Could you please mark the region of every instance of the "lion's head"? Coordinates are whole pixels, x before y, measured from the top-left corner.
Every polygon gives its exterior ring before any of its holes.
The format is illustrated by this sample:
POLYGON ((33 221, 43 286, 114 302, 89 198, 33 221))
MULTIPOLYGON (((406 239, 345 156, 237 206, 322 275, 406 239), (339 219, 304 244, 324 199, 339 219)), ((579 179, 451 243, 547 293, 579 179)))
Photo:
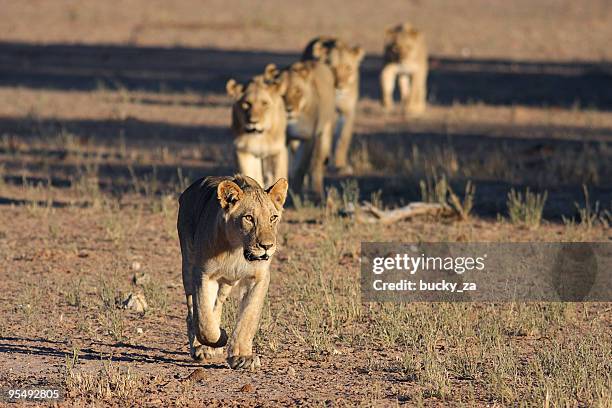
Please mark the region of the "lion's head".
POLYGON ((256 76, 245 86, 237 83, 234 79, 230 79, 226 85, 227 94, 232 97, 234 101, 233 110, 234 118, 241 133, 252 133, 259 134, 271 129, 274 124, 275 112, 277 112, 279 104, 282 104, 282 96, 286 88, 285 82, 281 80, 273 82, 266 81, 260 76, 256 76))
POLYGON ((418 51, 419 40, 422 35, 423 34, 408 23, 404 23, 387 29, 385 36, 385 54, 387 60, 399 62, 404 61, 409 61, 413 59, 418 51))
POLYGON ((359 67, 365 55, 364 50, 358 46, 351 47, 339 40, 329 37, 322 37, 312 45, 312 54, 315 59, 325 62, 329 65, 334 74, 336 89, 341 90, 353 84, 357 81, 359 72, 359 67))
POLYGON ((255 262, 268 261, 276 250, 277 231, 287 193, 288 183, 286 179, 282 178, 265 191, 255 180, 246 176, 238 175, 231 179, 226 179, 220 182, 217 187, 217 197, 221 206, 226 238, 232 247, 242 246, 245 259, 249 262, 255 262))
POLYGON ((287 115, 288 121, 296 120, 303 111, 308 102, 312 97, 313 87, 311 83, 313 73, 315 66, 315 61, 307 61, 303 62, 297 62, 291 65, 286 71, 280 72, 274 64, 269 64, 266 68, 264 75, 267 81, 277 81, 281 80, 286 82, 286 89, 283 98, 287 115))

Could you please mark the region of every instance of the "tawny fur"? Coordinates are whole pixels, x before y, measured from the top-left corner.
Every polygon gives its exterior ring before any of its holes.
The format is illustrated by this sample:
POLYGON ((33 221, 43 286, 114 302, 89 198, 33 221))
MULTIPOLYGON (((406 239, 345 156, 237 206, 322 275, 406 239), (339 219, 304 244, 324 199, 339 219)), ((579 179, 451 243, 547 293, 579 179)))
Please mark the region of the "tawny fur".
POLYGON ((334 76, 328 65, 317 61, 306 61, 292 64, 286 71, 279 72, 273 64, 267 66, 265 76, 268 80, 274 81, 280 78, 287 81, 286 91, 283 96, 288 121, 287 134, 289 144, 293 153, 291 178, 292 189, 297 192, 302 192, 305 177, 308 173, 310 180, 310 190, 315 193, 318 200, 322 200, 324 193, 324 182, 325 164, 331 153, 333 133, 335 122, 335 99, 334 76))
POLYGON ((209 177, 198 180, 185 190, 179 200, 179 211, 177 225, 182 257, 182 273, 187 305, 187 328, 191 357, 200 360, 218 355, 227 342, 227 361, 231 368, 256 368, 259 364, 259 358, 253 354, 252 345, 260 317, 270 278, 270 260, 276 249, 276 237, 288 186, 286 179, 280 179, 266 191, 252 178, 238 175, 233 177, 209 177), (233 287, 239 287, 241 299, 236 325, 230 339, 220 325, 223 304, 233 287))
POLYGON ((332 165, 341 173, 351 173, 352 171, 348 164, 348 154, 352 138, 357 103, 359 96, 359 68, 365 54, 361 46, 350 47, 341 40, 331 37, 322 36, 311 40, 306 47, 302 55, 302 61, 314 60, 324 62, 331 68, 334 78, 336 92, 335 103, 339 115, 337 123, 333 146, 333 160, 332 165))
POLYGON ((402 109, 404 113, 412 115, 422 114, 426 110, 428 62, 427 48, 424 34, 407 23, 387 29, 385 36, 384 61, 380 76, 382 103, 385 109, 390 110, 393 106, 393 93, 396 81, 399 85, 402 109))
POLYGON ((255 76, 245 87, 231 78, 226 85, 227 92, 233 99, 231 128, 234 134, 234 147, 239 172, 254 179, 263 186, 268 187, 276 180, 288 177, 288 154, 286 146, 286 116, 282 96, 286 86, 282 81, 272 84, 265 82, 261 76, 255 76))

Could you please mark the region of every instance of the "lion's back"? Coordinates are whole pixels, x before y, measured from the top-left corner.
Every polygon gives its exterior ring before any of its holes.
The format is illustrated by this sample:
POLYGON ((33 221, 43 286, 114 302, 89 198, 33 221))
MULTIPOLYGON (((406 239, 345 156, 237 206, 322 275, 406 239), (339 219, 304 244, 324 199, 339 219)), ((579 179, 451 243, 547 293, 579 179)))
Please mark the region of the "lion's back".
POLYGON ((217 186, 224 180, 230 179, 230 177, 207 176, 199 179, 192 183, 179 197, 179 209, 177 225, 179 236, 193 241, 196 230, 198 225, 203 219, 215 217, 217 212, 216 197, 217 186))

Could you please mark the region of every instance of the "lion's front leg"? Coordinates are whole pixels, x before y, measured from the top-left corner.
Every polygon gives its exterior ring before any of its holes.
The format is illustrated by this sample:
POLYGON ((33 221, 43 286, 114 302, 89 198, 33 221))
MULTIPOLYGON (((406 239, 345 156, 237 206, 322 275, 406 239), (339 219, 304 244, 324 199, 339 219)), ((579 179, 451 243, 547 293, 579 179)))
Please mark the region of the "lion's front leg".
POLYGON ((313 152, 314 143, 313 138, 301 141, 294 157, 295 164, 295 168, 289 179, 291 182, 292 188, 295 193, 301 194, 303 191, 304 180, 307 173, 313 152))
POLYGON ((411 76, 407 74, 402 74, 398 76, 398 82, 400 93, 400 98, 402 110, 402 114, 407 114, 409 110, 410 106, 411 90, 411 76))
POLYGON ((283 178, 287 179, 289 170, 289 156, 288 147, 282 147, 278 153, 272 156, 267 160, 270 164, 270 168, 266 169, 266 173, 264 176, 264 180, 265 184, 262 184, 262 187, 267 188, 274 184, 278 179, 283 178))
MULTIPOLYGON (((188 314, 187 320, 188 334, 191 355, 194 360, 200 361, 205 359, 210 360, 223 355, 223 346, 216 346, 203 345, 198 339, 194 322, 193 300, 191 296, 187 296, 188 314)), ((215 296, 214 305, 210 316, 201 317, 198 321, 204 320, 208 322, 208 326, 219 327, 221 318, 223 305, 229 294, 233 286, 225 283, 218 284, 218 290, 215 296)), ((221 333, 221 338, 227 339, 224 329, 218 328, 221 333)), ((200 327, 200 338, 205 335, 200 327)), ((211 295, 214 291, 214 287, 209 289, 211 295)), ((198 312, 205 311, 200 308, 198 312)), ((200 303, 206 304, 206 300, 200 303)), ((202 292, 206 295, 206 290, 202 292)))
POLYGON ((317 201, 322 203, 324 196, 324 187, 325 163, 330 155, 332 144, 332 123, 326 123, 320 130, 319 134, 315 138, 314 150, 310 162, 311 184, 311 189, 315 192, 317 201))
POLYGON ((268 188, 274 184, 279 178, 288 178, 288 170, 289 166, 288 159, 288 147, 283 146, 278 153, 272 154, 262 159, 263 181, 262 188, 268 188))
POLYGON ((220 356, 224 353, 222 348, 215 348, 202 345, 198 340, 195 331, 193 320, 193 312, 192 297, 191 295, 187 297, 188 308, 187 327, 189 343, 190 355, 195 361, 210 360, 220 356))
POLYGON ((264 176, 263 172, 262 159, 249 152, 241 151, 236 151, 236 159, 238 167, 239 172, 254 179, 262 186, 264 186, 264 176))
POLYGON ((410 114, 415 115, 420 115, 426 110, 427 86, 427 68, 423 68, 416 71, 412 76, 412 89, 409 97, 406 111, 410 114))
POLYGON ((333 163, 336 170, 339 174, 348 175, 352 174, 353 170, 348 163, 348 154, 353 134, 353 129, 355 117, 356 99, 353 104, 352 102, 350 108, 341 112, 343 117, 342 122, 342 127, 339 134, 334 136, 334 144, 333 163))
POLYGON ((228 346, 228 356, 227 360, 230 367, 234 369, 242 368, 249 369, 259 368, 260 364, 259 357, 253 353, 253 340, 257 330, 266 294, 268 289, 270 276, 269 269, 262 273, 258 279, 247 283, 242 298, 239 309, 237 323, 228 346))
POLYGON ((228 339, 226 331, 220 327, 220 311, 215 311, 216 307, 220 308, 222 303, 217 301, 220 290, 220 286, 218 282, 205 276, 200 276, 201 281, 195 285, 195 291, 193 299, 193 326, 195 337, 200 344, 214 348, 220 348, 226 345, 228 339))
POLYGON ((396 64, 387 64, 381 71, 380 78, 381 94, 382 104, 384 109, 388 111, 393 107, 393 92, 395 87, 395 83, 398 71, 396 64))

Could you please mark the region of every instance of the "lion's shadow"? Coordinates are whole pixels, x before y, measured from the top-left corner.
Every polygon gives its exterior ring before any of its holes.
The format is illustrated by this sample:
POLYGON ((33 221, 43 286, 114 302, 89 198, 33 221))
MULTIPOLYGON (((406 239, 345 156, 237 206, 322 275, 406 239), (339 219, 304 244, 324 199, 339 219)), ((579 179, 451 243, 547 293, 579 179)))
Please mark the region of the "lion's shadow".
POLYGON ((108 361, 132 363, 167 364, 181 367, 215 369, 227 369, 227 365, 215 362, 203 363, 194 362, 190 357, 188 351, 183 352, 168 350, 147 346, 122 343, 112 343, 92 342, 87 346, 74 349, 70 347, 66 341, 57 341, 38 338, 34 339, 15 337, 1 337, 0 342, 0 354, 23 354, 64 359, 71 356, 76 349, 79 360, 92 361, 108 361))

